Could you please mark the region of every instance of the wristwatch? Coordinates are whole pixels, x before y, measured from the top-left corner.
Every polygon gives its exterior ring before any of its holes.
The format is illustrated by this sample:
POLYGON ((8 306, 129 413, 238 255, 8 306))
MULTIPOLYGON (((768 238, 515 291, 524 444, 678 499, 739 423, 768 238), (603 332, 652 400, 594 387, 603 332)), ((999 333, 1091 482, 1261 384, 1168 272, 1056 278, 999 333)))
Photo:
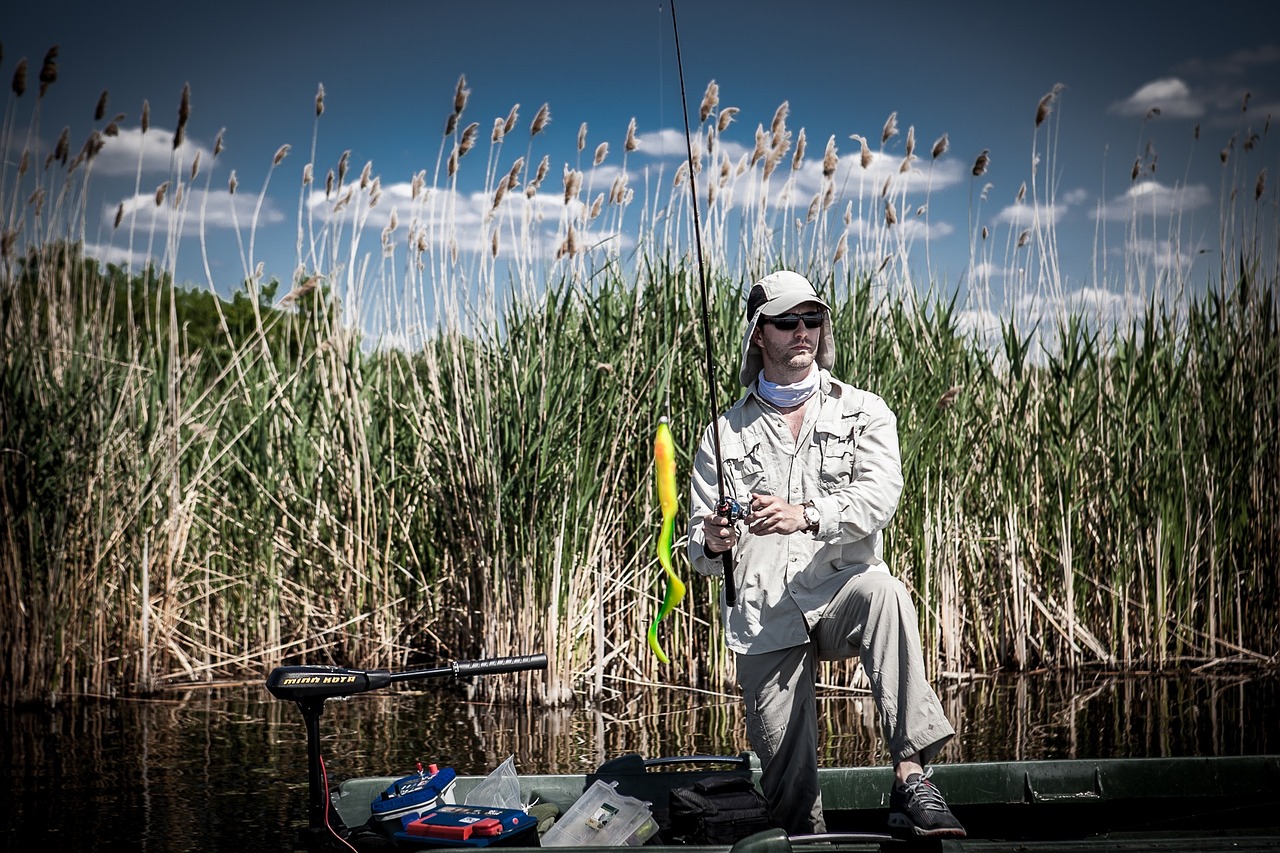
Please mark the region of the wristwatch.
POLYGON ((821 518, 820 513, 812 501, 807 501, 802 504, 804 509, 803 513, 806 524, 805 530, 809 532, 817 532, 820 527, 821 518))

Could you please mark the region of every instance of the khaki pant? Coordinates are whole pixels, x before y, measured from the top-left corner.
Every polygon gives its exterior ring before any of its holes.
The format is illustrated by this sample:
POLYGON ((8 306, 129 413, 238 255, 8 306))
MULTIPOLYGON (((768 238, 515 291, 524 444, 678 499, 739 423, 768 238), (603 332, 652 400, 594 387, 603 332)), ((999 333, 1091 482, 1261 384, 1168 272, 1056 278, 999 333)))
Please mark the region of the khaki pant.
POLYGON ((925 674, 916 611, 902 582, 885 571, 855 572, 833 600, 805 645, 759 655, 737 655, 737 677, 744 694, 748 739, 763 764, 761 787, 770 804, 775 822, 793 835, 825 831, 817 769, 817 733, 815 670, 817 660, 859 657, 870 681, 886 743, 894 764, 919 752, 922 764, 932 760, 954 733, 925 674))

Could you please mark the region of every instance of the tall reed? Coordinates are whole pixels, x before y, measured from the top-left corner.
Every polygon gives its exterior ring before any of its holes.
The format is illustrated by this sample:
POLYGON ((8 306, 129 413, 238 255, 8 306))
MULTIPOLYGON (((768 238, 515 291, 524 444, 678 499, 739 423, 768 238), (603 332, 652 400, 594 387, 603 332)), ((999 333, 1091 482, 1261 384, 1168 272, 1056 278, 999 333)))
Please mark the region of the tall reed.
MULTIPOLYGON (((115 237, 132 248, 135 225, 158 259, 135 270, 85 257, 92 152, 36 172, 6 161, 3 279, 0 283, 0 508, 0 682, 7 702, 256 675, 285 660, 374 666, 547 651, 550 673, 477 685, 506 698, 551 704, 614 698, 661 680, 695 690, 732 691, 732 666, 719 638, 715 582, 692 578, 687 602, 661 626, 674 664, 660 667, 642 639, 662 597, 653 549, 659 518, 651 474, 651 434, 661 416, 670 417, 683 477, 709 412, 686 180, 705 195, 716 394, 722 406, 734 399, 744 284, 784 262, 815 278, 836 308, 837 374, 884 396, 898 413, 907 489, 887 539, 887 558, 916 594, 931 664, 938 671, 1267 662, 1277 653, 1277 346, 1275 189, 1234 195, 1221 272, 1200 295, 1136 281, 1149 294, 1141 312, 1112 323, 1081 310, 1002 314, 996 335, 976 334, 970 318, 991 305, 979 287, 966 294, 912 278, 913 239, 884 214, 914 206, 911 158, 896 155, 896 113, 875 152, 807 164, 782 106, 757 132, 757 156, 731 162, 721 141, 737 108, 703 110, 696 170, 661 176, 611 172, 609 145, 629 158, 645 139, 590 140, 598 163, 553 185, 539 147, 550 109, 537 111, 521 156, 501 156, 519 111, 494 124, 487 161, 466 155, 479 141, 460 79, 435 167, 386 186, 368 163, 357 175, 344 153, 320 189, 314 141, 300 191, 297 265, 282 287, 254 256, 257 214, 241 232, 243 279, 184 285, 172 272, 197 165, 176 145, 166 190, 133 205, 115 237), (479 168, 489 211, 471 233, 457 186, 479 168), (822 175, 812 200, 793 197, 805 168, 822 175)), ((1020 262, 1047 291, 1064 292, 1051 221, 1024 242, 1036 255, 1020 262)), ((6 111, 4 147, 42 153, 14 130, 20 94, 6 111)), ((1034 200, 1051 203, 1054 185, 1032 180, 1034 200)), ((856 674, 842 667, 826 681, 848 686, 856 674)))

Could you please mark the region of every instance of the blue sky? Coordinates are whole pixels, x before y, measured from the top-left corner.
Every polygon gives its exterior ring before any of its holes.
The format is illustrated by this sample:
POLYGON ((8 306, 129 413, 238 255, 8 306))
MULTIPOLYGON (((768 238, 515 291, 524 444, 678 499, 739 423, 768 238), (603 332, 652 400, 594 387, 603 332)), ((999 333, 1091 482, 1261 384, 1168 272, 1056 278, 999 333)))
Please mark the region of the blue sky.
MULTIPOLYGON (((726 158, 742 158, 785 101, 792 148, 804 128, 808 178, 796 173, 793 191, 798 216, 819 190, 824 147, 833 139, 842 168, 857 176, 859 135, 868 140, 880 170, 854 198, 859 213, 881 220, 879 176, 898 172, 910 128, 916 139, 915 183, 901 183, 898 215, 912 239, 911 263, 946 288, 964 287, 975 271, 968 243, 986 225, 992 252, 977 260, 995 280, 1010 280, 1016 235, 1052 221, 1056 282, 1073 293, 1122 289, 1123 267, 1141 255, 1152 271, 1175 265, 1184 277, 1203 279, 1219 245, 1218 222, 1226 183, 1251 196, 1259 170, 1269 167, 1263 203, 1274 209, 1280 170, 1267 116, 1280 115, 1280 13, 1264 4, 1102 3, 867 4, 813 0, 720 2, 677 0, 681 47, 693 122, 709 80, 719 85, 719 107, 740 111, 719 139, 726 158), (1036 104, 1060 83, 1051 118, 1036 132, 1036 104), (991 162, 981 179, 970 176, 975 159, 986 150, 991 162), (894 113, 899 132, 881 146, 882 129, 894 113), (929 149, 945 133, 948 151, 933 162, 929 149), (1218 154, 1234 136, 1233 158, 1225 169, 1218 154), (1133 233, 1134 209, 1151 219, 1133 233), (1260 136, 1250 151, 1241 149, 1251 130, 1260 136)), ((29 61, 29 92, 16 102, 6 175, 35 105, 38 70, 49 46, 59 45, 57 80, 40 103, 39 138, 46 151, 66 125, 73 155, 91 129, 124 115, 96 162, 85 225, 85 242, 119 261, 130 244, 111 223, 121 204, 137 204, 139 229, 152 221, 156 187, 184 180, 196 149, 202 152, 201 174, 187 190, 202 202, 206 252, 188 225, 168 262, 182 277, 229 291, 253 264, 288 282, 299 260, 299 210, 314 203, 301 195, 301 176, 312 145, 317 87, 324 87, 311 191, 349 149, 350 184, 368 162, 387 196, 370 214, 364 250, 377 257, 377 235, 396 208, 399 239, 408 231, 408 189, 415 173, 433 179, 460 75, 471 93, 459 125, 479 122, 479 142, 459 172, 460 204, 489 205, 494 186, 483 187, 485 157, 500 175, 517 156, 548 157, 547 197, 559 197, 564 169, 588 168, 601 141, 611 150, 582 197, 586 206, 618 176, 628 124, 634 118, 639 148, 625 160, 630 188, 642 196, 673 175, 684 145, 670 8, 656 0, 473 0, 469 2, 257 3, 228 0, 201 8, 158 3, 72 4, 51 12, 26 3, 6 11, 0 72, 8 80, 21 56, 29 61), (191 109, 180 171, 169 157, 183 84, 190 85, 191 109), (516 127, 497 151, 489 143, 491 126, 519 104, 516 127), (527 128, 544 102, 552 122, 534 139, 527 128), (233 170, 238 186, 234 219, 226 189, 233 170), (150 132, 138 132, 143 101, 150 106, 150 132), (94 104, 107 91, 106 117, 94 122, 94 104), (272 172, 272 159, 284 144, 290 152, 272 172), (257 218, 251 257, 246 225, 257 218), (142 141, 157 155, 138 159, 142 141), (211 156, 221 131, 223 151, 211 156)), ((132 255, 161 253, 164 240, 133 238, 132 255)), ((610 226, 620 232, 643 218, 636 212, 610 226)), ((629 237, 611 234, 625 252, 629 237)))

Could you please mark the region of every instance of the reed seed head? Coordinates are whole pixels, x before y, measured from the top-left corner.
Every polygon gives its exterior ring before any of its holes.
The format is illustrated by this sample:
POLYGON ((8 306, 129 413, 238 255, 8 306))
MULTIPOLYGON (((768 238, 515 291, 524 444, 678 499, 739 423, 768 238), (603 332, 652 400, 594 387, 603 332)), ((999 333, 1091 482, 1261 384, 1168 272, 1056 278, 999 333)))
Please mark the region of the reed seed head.
POLYGON ((775 138, 784 132, 786 119, 789 113, 789 101, 783 101, 777 108, 771 123, 770 132, 775 138))
POLYGON ((190 173, 190 180, 193 182, 198 174, 200 161, 200 151, 197 150, 193 158, 190 173))
POLYGON ((824 178, 832 178, 838 165, 838 155, 834 135, 829 137, 824 154, 822 170, 824 178))
POLYGON ((585 147, 588 129, 588 126, 586 122, 582 122, 577 135, 577 149, 579 152, 583 151, 585 147))
POLYGON ((1047 93, 1039 100, 1034 124, 1038 129, 1051 113, 1053 97, 1052 93, 1047 93))
POLYGON ((896 224, 898 220, 895 207, 890 199, 886 199, 885 206, 885 221, 887 226, 892 226, 896 224))
POLYGON ((1259 201, 1264 194, 1267 174, 1267 170, 1265 167, 1260 170, 1255 186, 1255 202, 1259 201))
POLYGON ((64 126, 55 146, 53 159, 60 162, 65 166, 66 165, 69 152, 69 127, 64 126))
POLYGON ((1026 182, 1022 181, 1014 203, 1018 204, 1022 204, 1024 200, 1027 187, 1026 182))
POLYGON ((11 87, 13 92, 17 97, 21 97, 25 92, 27 80, 27 59, 23 56, 16 65, 12 80, 11 87))
POLYGON ((464 129, 461 141, 458 147, 459 157, 464 156, 474 147, 478 133, 478 122, 472 122, 464 129))
POLYGON ((163 183, 156 189, 154 198, 155 200, 155 205, 158 207, 162 205, 169 185, 167 181, 163 183))
POLYGON ((182 145, 185 137, 185 127, 190 115, 190 95, 189 84, 184 84, 180 100, 180 104, 178 112, 178 120, 173 139, 173 148, 176 149, 182 145))
POLYGON ((309 162, 303 166, 302 181, 303 186, 310 186, 313 182, 313 164, 309 162))
POLYGON ((593 160, 593 165, 598 166, 603 163, 608 153, 609 147, 607 141, 600 143, 596 148, 593 160))
POLYGON ((234 195, 238 186, 238 182, 235 171, 232 169, 228 182, 228 190, 229 194, 234 195))
POLYGON ((909 160, 913 155, 916 143, 914 126, 913 125, 908 128, 906 143, 906 155, 909 160))
POLYGON ((515 103, 511 108, 506 118, 503 128, 504 135, 511 132, 516 125, 518 120, 519 104, 515 103))
POLYGON ((897 112, 893 111, 889 116, 884 125, 882 130, 881 145, 882 145, 898 133, 897 118, 897 112))
POLYGON ((318 118, 324 113, 324 103, 325 91, 322 83, 319 83, 315 98, 315 116, 318 118))
POLYGON ((1017 243, 1017 248, 1021 248, 1027 245, 1029 241, 1029 230, 1024 230, 1019 236, 1017 243))
POLYGON ((119 131, 119 127, 117 121, 112 121, 106 125, 103 131, 105 137, 118 137, 119 131))
POLYGON ((150 110, 148 101, 144 98, 140 120, 141 133, 145 134, 149 128, 149 116, 150 110))
POLYGON ((718 84, 713 80, 709 82, 700 106, 700 123, 705 122, 711 113, 717 108, 719 100, 719 95, 718 84))
POLYGON ((634 151, 638 148, 638 143, 636 135, 636 121, 633 116, 629 122, 624 145, 624 153, 628 153, 634 151))
POLYGON ((494 124, 491 133, 491 143, 497 143, 501 141, 505 133, 504 127, 505 127, 504 119, 501 117, 496 117, 494 120, 494 124))
POLYGON ((989 167, 990 160, 989 153, 989 149, 985 149, 977 158, 972 169, 972 175, 976 177, 984 175, 989 167))
POLYGON ((108 100, 108 90, 103 90, 96 104, 94 114, 94 121, 101 121, 105 118, 108 100))
POLYGON ((544 103, 537 112, 531 125, 531 137, 543 131, 551 119, 549 109, 549 104, 544 103))
POLYGON ((723 132, 734 120, 740 108, 735 107, 728 107, 720 112, 717 122, 717 132, 723 132))
POLYGON ((55 44, 47 52, 44 58, 39 76, 40 85, 39 96, 42 98, 49 86, 55 82, 58 74, 57 59, 59 47, 55 44))
POLYGON ((288 154, 291 148, 291 144, 283 144, 278 149, 274 156, 273 155, 272 165, 275 166, 279 165, 288 154))
POLYGON ((933 145, 931 151, 931 159, 936 160, 948 150, 949 146, 948 134, 945 133, 937 139, 933 145))
POLYGON ((803 160, 806 147, 806 136, 804 128, 801 128, 797 137, 796 147, 792 161, 792 170, 794 171, 799 169, 803 160))
POLYGON ((860 142, 860 165, 863 170, 867 169, 870 165, 872 161, 872 154, 865 138, 858 134, 852 134, 850 138, 860 142))
POLYGON ((764 130, 762 125, 758 124, 755 134, 755 145, 751 156, 750 165, 753 166, 763 158, 768 150, 767 146, 769 140, 767 135, 764 130))
POLYGON ((115 216, 113 228, 118 229, 122 222, 124 213, 124 206, 122 201, 119 205, 115 216))
POLYGON ((224 147, 223 141, 225 132, 225 128, 221 128, 215 138, 215 142, 213 150, 213 156, 216 158, 222 151, 224 147))
POLYGON ((455 116, 460 115, 464 110, 471 91, 466 87, 465 75, 461 75, 456 85, 453 109, 455 116))

